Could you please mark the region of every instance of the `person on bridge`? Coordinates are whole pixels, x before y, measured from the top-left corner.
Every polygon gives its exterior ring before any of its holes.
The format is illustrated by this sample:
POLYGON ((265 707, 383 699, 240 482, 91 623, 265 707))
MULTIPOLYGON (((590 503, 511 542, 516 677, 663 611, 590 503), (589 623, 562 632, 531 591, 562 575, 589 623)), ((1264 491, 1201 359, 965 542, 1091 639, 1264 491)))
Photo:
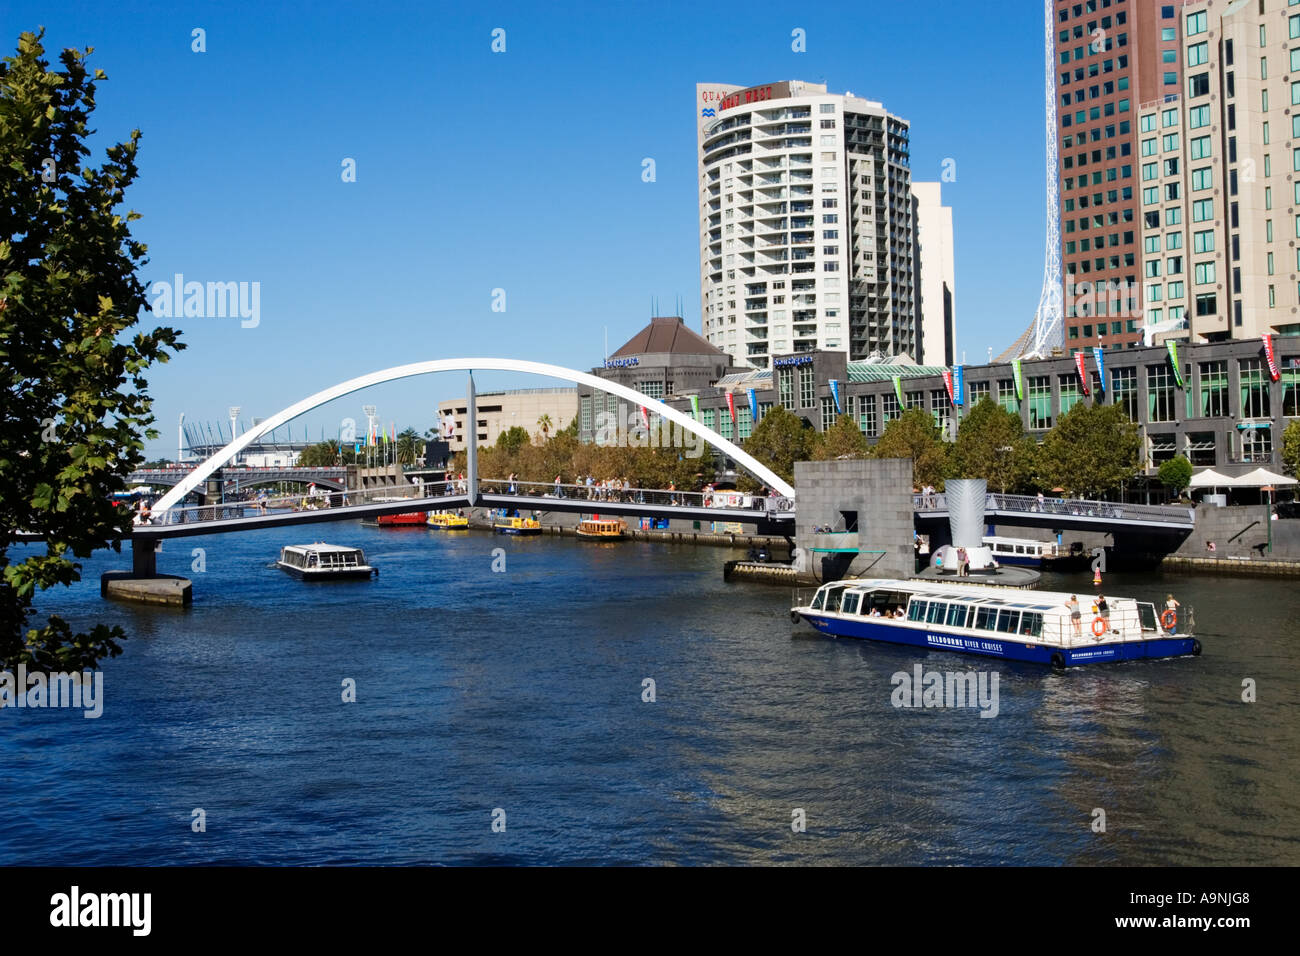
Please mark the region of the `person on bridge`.
POLYGON ((562 487, 561 474, 556 474, 554 481, 554 496, 558 498, 564 497, 562 487))

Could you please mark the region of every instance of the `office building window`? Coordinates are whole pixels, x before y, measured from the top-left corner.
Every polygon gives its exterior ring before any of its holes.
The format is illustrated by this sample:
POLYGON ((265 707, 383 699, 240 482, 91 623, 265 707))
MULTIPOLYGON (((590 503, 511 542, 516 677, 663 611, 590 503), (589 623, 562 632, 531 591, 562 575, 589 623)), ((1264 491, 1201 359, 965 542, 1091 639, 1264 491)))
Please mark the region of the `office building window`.
POLYGON ((876 398, 874 394, 858 396, 858 425, 863 434, 867 437, 875 437, 878 433, 876 398))
POLYGON ((1080 383, 1076 373, 1070 373, 1058 377, 1059 401, 1059 414, 1064 417, 1082 398, 1080 383))
POLYGON ((1287 417, 1300 417, 1300 359, 1290 357, 1282 360, 1281 380, 1282 388, 1282 414, 1287 417))
POLYGON ((998 401, 1005 410, 1015 413, 1019 411, 1019 399, 1017 398, 1014 379, 998 379, 998 401))
POLYGON ((1241 415, 1243 419, 1271 418, 1271 404, 1270 400, 1271 382, 1268 371, 1263 359, 1258 358, 1240 359, 1239 369, 1240 377, 1241 415))
POLYGON ((1174 381, 1172 369, 1168 362, 1147 366, 1148 422, 1167 422, 1175 420, 1174 403, 1174 381))
POLYGON ((1138 422, 1138 400, 1137 377, 1135 368, 1118 368, 1111 370, 1111 400, 1113 404, 1120 405, 1130 420, 1138 422))
POLYGON ((1050 429, 1052 424, 1051 401, 1051 385, 1049 376, 1035 376, 1029 378, 1027 384, 1029 429, 1041 430, 1050 429))
POLYGON ((794 368, 787 368, 777 369, 778 395, 778 403, 788 409, 795 407, 794 398, 794 368))
POLYGON ((981 401, 990 399, 990 382, 986 381, 979 382, 970 382, 967 387, 969 408, 974 408, 981 401))
POLYGON ((897 396, 894 392, 889 392, 881 395, 881 417, 882 427, 887 426, 890 421, 900 416, 900 408, 897 396))
POLYGON ((821 406, 821 430, 824 432, 830 429, 835 423, 837 416, 833 397, 823 397, 820 402, 821 406))
POLYGON ((800 406, 805 408, 813 406, 815 394, 814 371, 812 365, 803 365, 798 368, 799 376, 800 406))
POLYGON ((742 442, 752 434, 753 423, 751 410, 747 403, 737 408, 737 437, 742 442))

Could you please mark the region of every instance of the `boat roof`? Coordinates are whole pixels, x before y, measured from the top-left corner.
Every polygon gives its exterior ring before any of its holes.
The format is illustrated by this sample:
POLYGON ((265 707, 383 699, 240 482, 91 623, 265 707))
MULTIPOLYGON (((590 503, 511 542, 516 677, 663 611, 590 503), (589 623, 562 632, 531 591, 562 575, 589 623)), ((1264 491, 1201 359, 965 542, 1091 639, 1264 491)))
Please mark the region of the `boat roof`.
MULTIPOLYGON (((1038 609, 1052 609, 1065 605, 1073 595, 1082 606, 1090 603, 1096 595, 1089 592, 1062 592, 1029 590, 1000 586, 937 581, 883 579, 846 579, 823 587, 838 585, 863 589, 880 588, 943 600, 990 604, 1003 603, 1038 609)), ((1107 601, 1129 600, 1123 597, 1110 596, 1107 601)))
POLYGON ((357 547, 319 543, 285 546, 287 550, 291 550, 309 552, 330 553, 347 552, 358 552, 362 550, 357 547))

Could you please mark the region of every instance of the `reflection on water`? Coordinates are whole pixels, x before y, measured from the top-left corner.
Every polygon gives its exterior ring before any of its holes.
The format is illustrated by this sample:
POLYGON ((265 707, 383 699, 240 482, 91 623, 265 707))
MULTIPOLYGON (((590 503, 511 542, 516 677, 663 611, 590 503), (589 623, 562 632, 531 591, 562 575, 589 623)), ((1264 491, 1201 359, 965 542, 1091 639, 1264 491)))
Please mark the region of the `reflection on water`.
MULTIPOLYGON (((827 638, 790 623, 788 590, 721 581, 724 549, 374 529, 340 523, 320 533, 330 542, 361 545, 382 572, 379 580, 308 586, 267 565, 295 533, 270 531, 166 543, 159 570, 187 574, 193 546, 205 547, 207 573, 193 575, 197 603, 188 612, 105 603, 98 596, 97 575, 126 561, 106 554, 86 563, 86 583, 58 599, 73 622, 118 621, 132 634, 124 655, 106 665, 104 717, 93 722, 65 712, 0 710, 0 757, 7 771, 0 811, 0 861, 31 863, 642 862, 1292 864, 1300 862, 1297 694, 1297 588, 1282 580, 1113 574, 1106 592, 1152 600, 1172 591, 1195 610, 1203 657, 1072 669, 1063 675, 1033 666, 827 638), (982 720, 975 709, 894 709, 891 676, 916 664, 943 671, 997 668, 999 716, 982 720), (96 834, 94 840, 31 839, 72 830, 96 834), (207 810, 208 833, 189 830, 195 807, 207 810), (340 702, 344 678, 356 680, 357 704, 340 702), (491 833, 491 810, 506 810, 507 832, 491 833), (1258 683, 1258 703, 1242 703, 1242 681, 1258 683), (794 810, 806 813, 807 832, 791 831, 794 810), (655 680, 655 702, 641 699, 646 677, 655 680), (497 547, 505 549, 505 572, 491 570, 497 547), (1097 809, 1105 811, 1106 832, 1091 830, 1097 809)), ((1092 593, 1088 575, 1050 577, 1044 586, 1092 593)))

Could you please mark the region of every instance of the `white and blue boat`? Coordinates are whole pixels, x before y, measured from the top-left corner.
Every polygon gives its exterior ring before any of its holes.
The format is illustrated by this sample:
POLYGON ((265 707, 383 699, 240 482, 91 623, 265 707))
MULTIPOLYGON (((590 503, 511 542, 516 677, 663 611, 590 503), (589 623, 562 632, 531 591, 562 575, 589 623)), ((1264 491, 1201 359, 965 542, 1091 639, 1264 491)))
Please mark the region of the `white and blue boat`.
POLYGON ((1188 633, 1178 633, 1176 615, 1166 611, 1162 620, 1153 603, 1107 596, 1107 615, 1097 612, 1092 595, 1084 594, 1078 600, 1080 615, 1077 625, 1072 619, 1071 594, 942 581, 863 579, 832 582, 819 588, 809 604, 791 608, 792 621, 804 620, 826 634, 1051 665, 1060 668, 1100 662, 1200 655, 1202 645, 1188 633))

